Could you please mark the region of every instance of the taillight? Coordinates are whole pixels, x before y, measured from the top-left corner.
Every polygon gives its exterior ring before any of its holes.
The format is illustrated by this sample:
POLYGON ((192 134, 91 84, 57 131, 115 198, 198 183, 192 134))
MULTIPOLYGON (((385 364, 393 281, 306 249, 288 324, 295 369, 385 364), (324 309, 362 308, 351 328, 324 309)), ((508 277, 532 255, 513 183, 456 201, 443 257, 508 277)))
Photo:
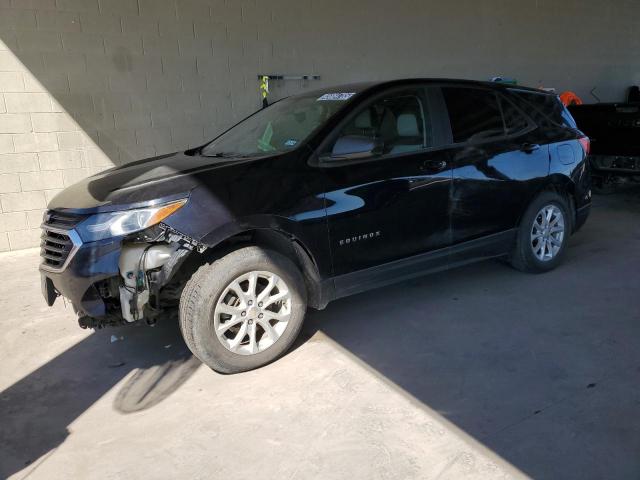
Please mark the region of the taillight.
POLYGON ((578 140, 582 147, 585 153, 585 155, 589 155, 590 151, 590 140, 588 137, 584 136, 578 139, 578 140))

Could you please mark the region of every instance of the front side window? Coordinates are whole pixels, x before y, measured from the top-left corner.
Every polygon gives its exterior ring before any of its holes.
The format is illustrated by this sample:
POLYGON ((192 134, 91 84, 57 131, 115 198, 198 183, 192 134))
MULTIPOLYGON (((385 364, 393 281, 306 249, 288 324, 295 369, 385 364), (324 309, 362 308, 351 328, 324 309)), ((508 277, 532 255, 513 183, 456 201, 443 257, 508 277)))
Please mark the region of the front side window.
POLYGON ((355 93, 346 93, 310 94, 286 98, 260 111, 246 119, 204 147, 200 153, 205 156, 239 157, 282 153, 293 149, 306 139, 346 104, 355 93))
POLYGON ((497 97, 494 92, 487 90, 459 87, 444 87, 442 90, 449 115, 454 143, 480 141, 505 135, 503 122, 497 97))
POLYGON ((424 97, 420 89, 412 89, 388 95, 374 101, 356 112, 346 126, 342 128, 333 147, 335 152, 338 146, 349 142, 376 145, 376 154, 395 154, 419 151, 431 145, 432 138, 431 129, 431 123, 426 113, 424 97))

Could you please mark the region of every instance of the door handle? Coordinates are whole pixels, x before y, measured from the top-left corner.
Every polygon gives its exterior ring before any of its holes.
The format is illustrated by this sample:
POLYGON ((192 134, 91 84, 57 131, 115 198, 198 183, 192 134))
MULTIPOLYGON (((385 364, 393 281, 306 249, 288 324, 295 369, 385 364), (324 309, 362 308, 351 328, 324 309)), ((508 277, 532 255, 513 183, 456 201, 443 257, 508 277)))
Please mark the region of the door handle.
POLYGON ((448 165, 447 161, 443 160, 428 160, 423 163, 421 167, 422 170, 434 171, 435 172, 440 171, 446 169, 448 165))
POLYGON ((524 143, 521 147, 520 150, 526 153, 531 153, 541 148, 539 144, 524 143))

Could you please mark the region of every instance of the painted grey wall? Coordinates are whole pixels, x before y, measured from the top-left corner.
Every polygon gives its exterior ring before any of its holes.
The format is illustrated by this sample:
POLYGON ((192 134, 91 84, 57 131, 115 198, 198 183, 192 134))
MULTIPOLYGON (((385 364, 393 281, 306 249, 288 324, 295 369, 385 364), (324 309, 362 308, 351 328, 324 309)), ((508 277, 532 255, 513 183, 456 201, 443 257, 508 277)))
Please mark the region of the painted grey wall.
POLYGON ((327 85, 369 79, 384 79, 411 76, 438 76, 487 79, 498 74, 517 78, 521 84, 574 90, 588 101, 592 87, 603 100, 622 100, 627 85, 640 82, 640 3, 636 0, 507 0, 465 1, 235 0, 0 0, 0 251, 38 245, 41 214, 48 200, 64 187, 94 172, 139 158, 177 150, 202 143, 260 106, 257 73, 313 73, 322 75, 322 81, 272 83, 272 98, 327 85))

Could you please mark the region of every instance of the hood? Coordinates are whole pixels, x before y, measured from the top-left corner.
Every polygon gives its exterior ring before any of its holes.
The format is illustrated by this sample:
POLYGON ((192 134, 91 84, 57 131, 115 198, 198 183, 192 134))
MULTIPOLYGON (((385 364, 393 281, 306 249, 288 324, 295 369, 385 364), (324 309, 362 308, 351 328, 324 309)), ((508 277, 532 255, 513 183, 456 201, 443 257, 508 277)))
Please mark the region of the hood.
POLYGON ((55 196, 48 205, 49 209, 72 211, 76 213, 92 213, 100 211, 113 211, 160 203, 187 196, 199 183, 199 174, 223 169, 227 170, 264 157, 248 158, 220 158, 191 155, 181 152, 151 158, 131 163, 96 174, 68 187, 55 196))

